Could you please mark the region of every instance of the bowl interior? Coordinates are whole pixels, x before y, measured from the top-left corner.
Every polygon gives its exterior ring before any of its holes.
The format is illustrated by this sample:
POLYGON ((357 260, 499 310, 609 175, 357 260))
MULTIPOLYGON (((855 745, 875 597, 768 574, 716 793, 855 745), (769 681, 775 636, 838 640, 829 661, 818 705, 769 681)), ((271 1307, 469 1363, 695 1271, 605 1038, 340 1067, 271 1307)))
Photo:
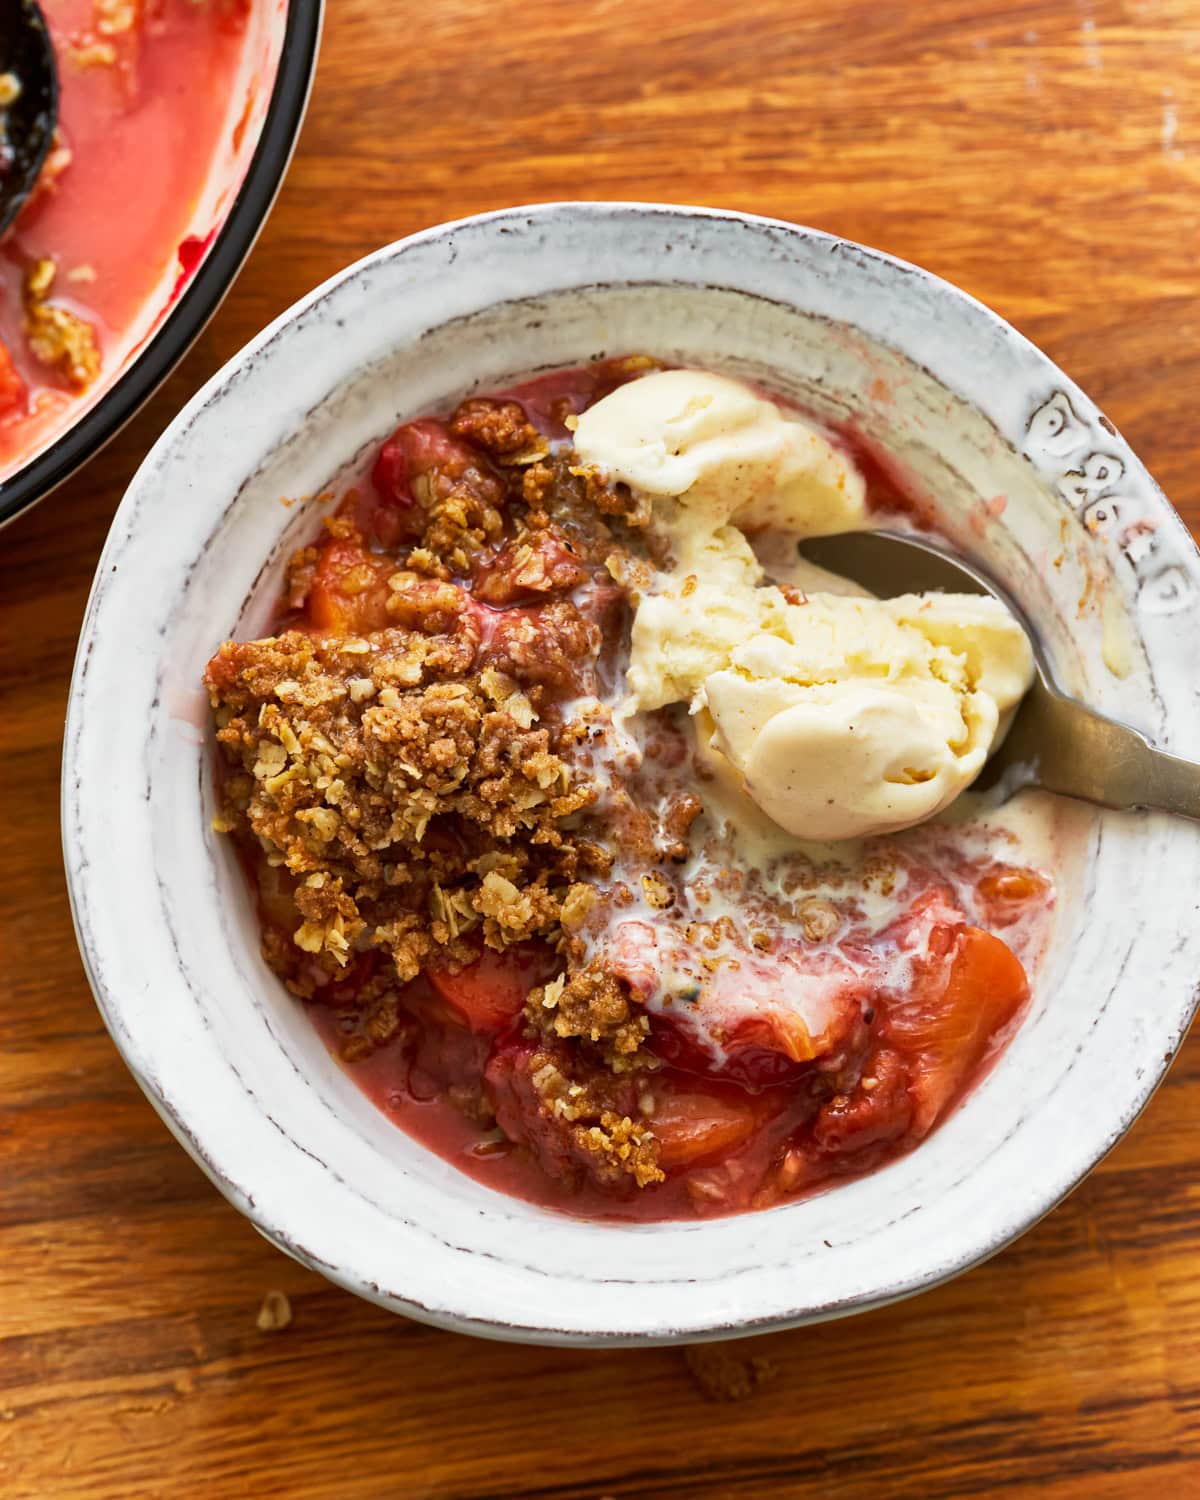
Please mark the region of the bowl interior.
POLYGON ((332 492, 362 475, 372 448, 397 422, 543 369, 634 350, 749 377, 832 421, 855 423, 936 507, 943 528, 1000 574, 1035 621, 1059 680, 1094 704, 1160 735, 1200 738, 1175 639, 1179 611, 1193 608, 1195 563, 1167 507, 1118 438, 1126 514, 1150 512, 1170 545, 1158 565, 1180 571, 1179 604, 1167 611, 1105 526, 1088 526, 1061 488, 1101 419, 1042 357, 965 297, 883 259, 830 266, 832 240, 794 231, 782 286, 770 285, 780 257, 741 220, 711 216, 690 225, 634 210, 576 242, 567 223, 537 216, 492 220, 410 242, 363 263, 267 333, 195 400, 152 454, 121 508, 89 612, 68 729, 65 814, 68 862, 81 941, 108 1024, 152 1098, 230 1196, 279 1244, 359 1292, 416 1315, 502 1336, 601 1341, 693 1337, 837 1315, 926 1286, 994 1251, 1051 1205, 1120 1134, 1147 1096, 1190 1013, 1195 938, 1180 939, 1180 877, 1200 874, 1197 832, 1166 820, 1059 805, 1060 891, 1055 935, 1025 1024, 991 1075, 919 1150, 870 1177, 770 1213, 686 1224, 591 1226, 491 1192, 426 1152, 378 1113, 330 1058, 302 1012, 262 963, 247 886, 226 841, 211 833, 212 766, 200 672, 222 638, 262 630, 289 552, 311 536, 332 492), (1085 437, 1064 455, 1038 447, 1056 391, 1085 437), (1164 954, 1157 988, 1174 1002, 1150 1011, 1129 968, 1136 949, 1164 954), (695 265, 664 264, 666 234, 693 236, 695 265), (996 402, 969 373, 990 357, 996 402), (457 278, 449 270, 468 247, 475 252, 457 278), (531 266, 537 233, 547 260, 531 266))

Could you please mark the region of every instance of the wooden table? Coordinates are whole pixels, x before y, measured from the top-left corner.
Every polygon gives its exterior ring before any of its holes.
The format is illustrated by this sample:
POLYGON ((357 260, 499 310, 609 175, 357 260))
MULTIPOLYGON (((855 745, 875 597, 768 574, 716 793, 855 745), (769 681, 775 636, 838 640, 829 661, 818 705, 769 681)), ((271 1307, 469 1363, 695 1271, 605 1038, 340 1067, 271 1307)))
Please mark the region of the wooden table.
POLYGON ((264 323, 318 281, 377 244, 446 218, 529 200, 632 197, 740 207, 811 223, 923 263, 997 308, 1075 376, 1116 421, 1187 517, 1200 524, 1196 410, 1200 395, 1200 0, 894 0, 740 0, 594 0, 502 6, 481 0, 333 0, 316 91, 298 155, 270 224, 222 313, 157 399, 91 467, 0 539, 0 734, 4 773, 0 866, 0 1490, 8 1500, 443 1497, 981 1497, 1062 1500, 1200 1495, 1200 1050, 1193 1041, 1133 1133, 1071 1199, 1013 1248, 949 1286, 878 1314, 738 1345, 702 1360, 679 1351, 560 1352, 482 1344, 401 1321, 339 1292, 275 1252, 220 1197, 168 1135, 127 1074, 97 1016, 77 958, 60 864, 57 807, 60 735, 75 638, 96 556, 123 488, 152 439, 190 393, 264 323), (291 1326, 262 1332, 255 1321, 269 1290, 290 1298, 291 1326), (716 1393, 741 1384, 747 1399, 709 1405, 716 1393))

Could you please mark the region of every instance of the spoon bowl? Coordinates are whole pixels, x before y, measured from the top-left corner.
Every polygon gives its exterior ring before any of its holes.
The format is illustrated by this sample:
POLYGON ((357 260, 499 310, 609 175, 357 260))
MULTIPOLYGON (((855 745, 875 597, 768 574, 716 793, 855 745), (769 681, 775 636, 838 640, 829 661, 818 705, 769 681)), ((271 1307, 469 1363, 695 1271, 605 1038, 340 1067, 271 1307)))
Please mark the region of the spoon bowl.
POLYGON ((1136 729, 1100 714, 1060 691, 1054 681, 1035 625, 1006 590, 984 570, 952 554, 946 547, 925 536, 883 530, 848 533, 805 541, 800 548, 806 559, 829 571, 847 577, 879 597, 928 592, 989 593, 999 598, 1022 626, 1031 641, 1037 668, 1034 684, 1023 699, 1007 735, 993 753, 976 785, 980 789, 995 788, 1001 802, 1023 787, 1033 786, 1114 809, 1155 809, 1200 821, 1200 765, 1157 749, 1136 729))
POLYGON ((5 86, 0 98, 0 235, 8 229, 32 192, 54 139, 58 113, 58 79, 56 59, 49 31, 37 0, 0 0, 0 80, 5 86))

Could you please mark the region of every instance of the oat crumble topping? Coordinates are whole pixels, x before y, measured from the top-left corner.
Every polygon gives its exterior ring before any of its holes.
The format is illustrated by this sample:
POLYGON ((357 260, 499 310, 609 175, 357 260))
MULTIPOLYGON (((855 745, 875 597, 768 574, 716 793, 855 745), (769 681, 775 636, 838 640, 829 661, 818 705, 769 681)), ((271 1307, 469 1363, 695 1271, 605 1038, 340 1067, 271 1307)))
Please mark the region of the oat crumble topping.
MULTIPOLYGON (((361 633, 287 627, 268 639, 222 644, 205 673, 224 764, 218 828, 237 835, 276 893, 264 931, 265 956, 297 996, 312 998, 347 976, 367 951, 387 955, 358 998, 366 1020, 353 1040, 352 1057, 392 1038, 402 1023, 402 988, 429 970, 460 973, 481 954, 539 941, 557 954, 561 978, 531 989, 524 1009, 526 1034, 540 1040, 528 1068, 538 1109, 565 1125, 586 1172, 602 1182, 625 1175, 639 1185, 660 1180, 652 1131, 625 1107, 624 1075, 656 1062, 645 1046, 650 1025, 618 978, 586 960, 580 930, 612 896, 601 884, 613 855, 591 817, 602 791, 577 753, 590 728, 571 717, 569 699, 595 691, 606 622, 623 604, 609 564, 625 550, 618 534, 636 507, 553 451, 516 402, 471 399, 453 413, 436 464, 408 477, 416 504, 398 560, 373 551, 352 515, 338 514, 326 523, 327 540, 345 549, 337 589, 353 618, 360 600, 376 612, 361 633), (565 1040, 579 1042, 620 1088, 571 1081, 565 1040)), ((321 546, 308 546, 291 558, 284 594, 287 611, 302 612, 321 589, 321 546)), ((659 830, 642 817, 639 835, 677 853, 691 809, 673 805, 659 830)))

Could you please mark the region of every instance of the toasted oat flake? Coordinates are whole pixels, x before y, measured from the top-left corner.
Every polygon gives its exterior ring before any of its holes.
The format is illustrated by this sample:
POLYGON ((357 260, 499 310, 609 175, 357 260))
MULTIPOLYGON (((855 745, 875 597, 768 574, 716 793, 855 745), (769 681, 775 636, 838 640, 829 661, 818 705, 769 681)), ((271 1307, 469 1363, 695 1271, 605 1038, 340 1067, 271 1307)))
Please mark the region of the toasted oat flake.
POLYGON ((253 774, 257 780, 264 781, 279 774, 287 764, 287 752, 282 744, 274 741, 265 741, 260 745, 257 758, 253 767, 253 774))
POLYGON ((263 1332, 278 1332, 287 1328, 292 1321, 293 1316, 290 1301, 286 1294, 279 1290, 273 1290, 266 1293, 256 1318, 256 1327, 263 1332))
POLYGON ((130 32, 138 25, 141 15, 141 0, 93 0, 93 12, 96 29, 102 34, 108 36, 120 36, 130 32))
POLYGON ((116 47, 111 41, 97 39, 89 42, 67 46, 67 56, 73 65, 84 70, 99 67, 112 67, 117 61, 118 55, 116 47))

